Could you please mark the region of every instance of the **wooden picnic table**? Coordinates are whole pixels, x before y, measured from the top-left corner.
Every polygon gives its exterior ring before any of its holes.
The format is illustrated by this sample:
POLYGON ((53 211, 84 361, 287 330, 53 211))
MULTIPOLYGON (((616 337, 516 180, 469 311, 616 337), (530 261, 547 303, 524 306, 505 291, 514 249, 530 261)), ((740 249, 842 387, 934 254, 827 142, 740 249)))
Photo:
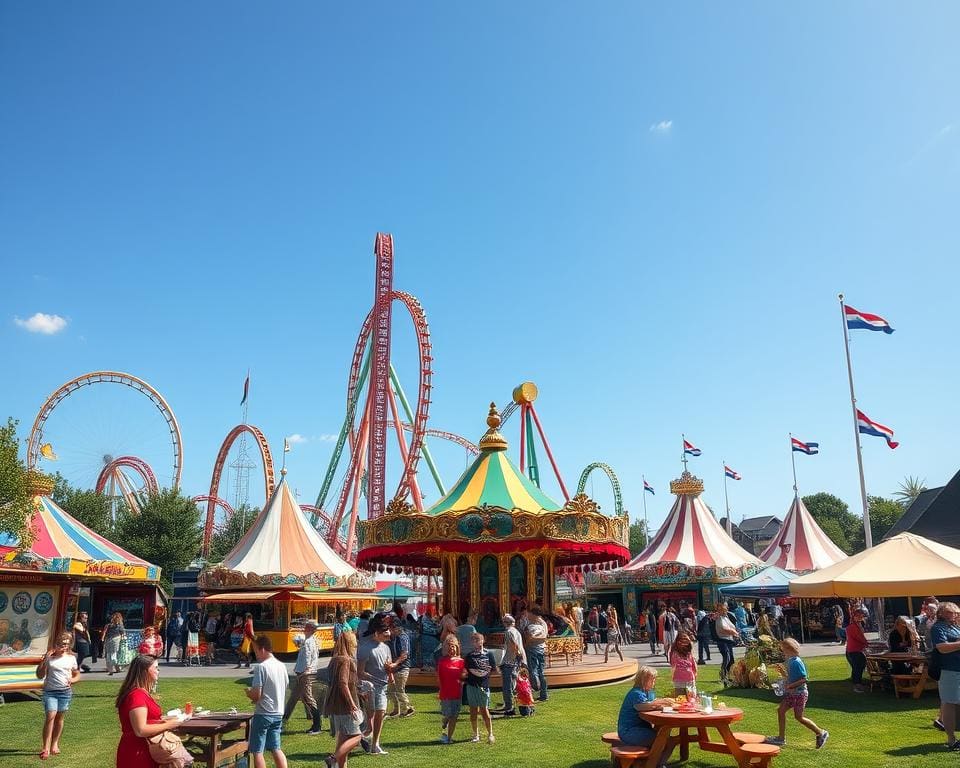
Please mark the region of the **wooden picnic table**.
POLYGON ((678 712, 646 711, 642 713, 642 717, 653 725, 657 732, 646 761, 646 766, 658 766, 662 761, 661 755, 669 748, 679 747, 681 761, 689 759, 689 745, 693 743, 698 745, 701 750, 731 755, 739 766, 749 766, 750 757, 742 749, 730 728, 730 724, 743 719, 743 711, 738 708, 715 709, 712 713, 696 712, 690 713, 678 712), (711 741, 707 729, 714 729, 718 733, 722 741, 711 741), (677 735, 671 735, 674 729, 678 731, 677 735))
POLYGON ((890 679, 892 680, 895 694, 899 697, 900 693, 908 693, 915 699, 919 698, 923 691, 937 688, 937 683, 928 677, 928 659, 925 655, 909 652, 901 652, 884 651, 866 654, 867 662, 902 662, 910 665, 914 672, 908 675, 898 674, 891 674, 890 679))
POLYGON ((183 738, 184 745, 193 756, 196 762, 203 763, 209 768, 217 768, 227 762, 236 763, 237 758, 247 753, 249 748, 249 731, 253 713, 243 712, 238 714, 224 713, 212 713, 206 716, 190 718, 176 727, 175 733, 183 738), (222 736, 239 730, 243 731, 242 738, 226 741, 222 736))

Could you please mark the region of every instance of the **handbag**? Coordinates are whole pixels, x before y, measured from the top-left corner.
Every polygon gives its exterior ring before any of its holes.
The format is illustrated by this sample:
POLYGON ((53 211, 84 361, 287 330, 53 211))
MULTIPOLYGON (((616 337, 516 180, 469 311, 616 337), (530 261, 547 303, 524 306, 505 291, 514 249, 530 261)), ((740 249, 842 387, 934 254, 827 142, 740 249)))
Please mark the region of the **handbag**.
POLYGON ((250 653, 252 643, 248 637, 244 637, 239 647, 239 653, 246 655, 250 653))
POLYGON ((133 657, 133 653, 128 645, 126 636, 125 634, 120 637, 120 646, 117 653, 118 664, 121 666, 125 666, 130 664, 133 657))
POLYGON ((175 734, 169 731, 165 731, 147 739, 150 757, 155 762, 163 768, 185 768, 193 764, 194 759, 183 745, 182 740, 175 734))

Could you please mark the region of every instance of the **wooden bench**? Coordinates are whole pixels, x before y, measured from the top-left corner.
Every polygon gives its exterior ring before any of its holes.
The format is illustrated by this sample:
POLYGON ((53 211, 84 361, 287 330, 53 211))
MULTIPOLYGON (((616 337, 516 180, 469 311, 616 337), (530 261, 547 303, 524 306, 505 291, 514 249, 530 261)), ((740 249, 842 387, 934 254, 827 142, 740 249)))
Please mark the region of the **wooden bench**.
POLYGON ((611 761, 620 768, 642 768, 649 753, 648 747, 637 747, 622 745, 620 746, 611 746, 611 761))
POLYGON ((765 768, 769 765, 772 758, 780 754, 780 747, 775 745, 762 743, 746 743, 741 745, 741 750, 747 758, 746 765, 761 768, 765 768))
POLYGON ((745 732, 733 732, 732 734, 739 744, 760 744, 765 742, 766 737, 760 734, 745 732))
POLYGON ((621 743, 617 732, 606 732, 601 737, 601 741, 611 746, 617 746, 621 743))

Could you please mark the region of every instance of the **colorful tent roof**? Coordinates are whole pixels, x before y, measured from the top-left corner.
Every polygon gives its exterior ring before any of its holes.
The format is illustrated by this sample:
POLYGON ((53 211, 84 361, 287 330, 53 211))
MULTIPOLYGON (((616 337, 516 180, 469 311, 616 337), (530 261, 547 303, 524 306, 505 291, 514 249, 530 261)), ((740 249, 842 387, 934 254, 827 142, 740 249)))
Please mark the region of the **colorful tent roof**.
POLYGON ((505 446, 496 445, 486 449, 463 474, 451 490, 426 512, 430 516, 485 506, 498 507, 508 510, 519 509, 530 512, 557 511, 563 506, 551 499, 520 471, 506 455, 505 446))
POLYGON ((296 501, 284 475, 265 507, 244 536, 218 567, 223 569, 262 576, 277 574, 301 576, 312 574, 328 574, 335 577, 347 577, 356 574, 356 569, 340 557, 310 524, 296 501))
POLYGON ((797 578, 797 574, 772 565, 763 569, 754 575, 738 583, 719 587, 720 591, 726 596, 739 597, 773 597, 786 596, 790 594, 789 584, 793 579, 797 578))
POLYGON ((757 565, 761 563, 756 557, 739 546, 724 531, 700 498, 703 487, 702 482, 685 470, 679 480, 671 483, 671 492, 676 493, 677 498, 667 518, 649 545, 621 570, 629 572, 664 562, 680 563, 689 567, 718 568, 740 568, 746 564, 757 565))
MULTIPOLYGON (((100 561, 150 566, 146 561, 112 543, 78 521, 62 509, 49 496, 34 496, 34 515, 31 523, 36 535, 29 552, 45 560, 66 559, 81 561, 100 561)), ((16 550, 19 543, 15 537, 9 534, 0 533, 0 547, 16 550)))
POLYGON ((903 533, 818 571, 794 579, 790 584, 790 595, 803 597, 892 597, 960 594, 960 549, 953 548, 910 533, 903 533))
POLYGON ((794 572, 806 572, 828 567, 848 556, 828 537, 812 517, 800 497, 796 494, 778 534, 759 557, 765 562, 794 572))

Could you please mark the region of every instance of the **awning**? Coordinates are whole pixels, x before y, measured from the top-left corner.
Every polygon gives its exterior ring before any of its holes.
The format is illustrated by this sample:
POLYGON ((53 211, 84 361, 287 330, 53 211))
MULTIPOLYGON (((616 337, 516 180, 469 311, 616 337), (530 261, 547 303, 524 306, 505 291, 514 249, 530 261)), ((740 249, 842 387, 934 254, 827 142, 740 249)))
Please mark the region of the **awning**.
POLYGON ((275 591, 250 591, 246 592, 218 593, 202 597, 201 601, 209 603, 235 603, 258 602, 274 599, 280 593, 275 591))

